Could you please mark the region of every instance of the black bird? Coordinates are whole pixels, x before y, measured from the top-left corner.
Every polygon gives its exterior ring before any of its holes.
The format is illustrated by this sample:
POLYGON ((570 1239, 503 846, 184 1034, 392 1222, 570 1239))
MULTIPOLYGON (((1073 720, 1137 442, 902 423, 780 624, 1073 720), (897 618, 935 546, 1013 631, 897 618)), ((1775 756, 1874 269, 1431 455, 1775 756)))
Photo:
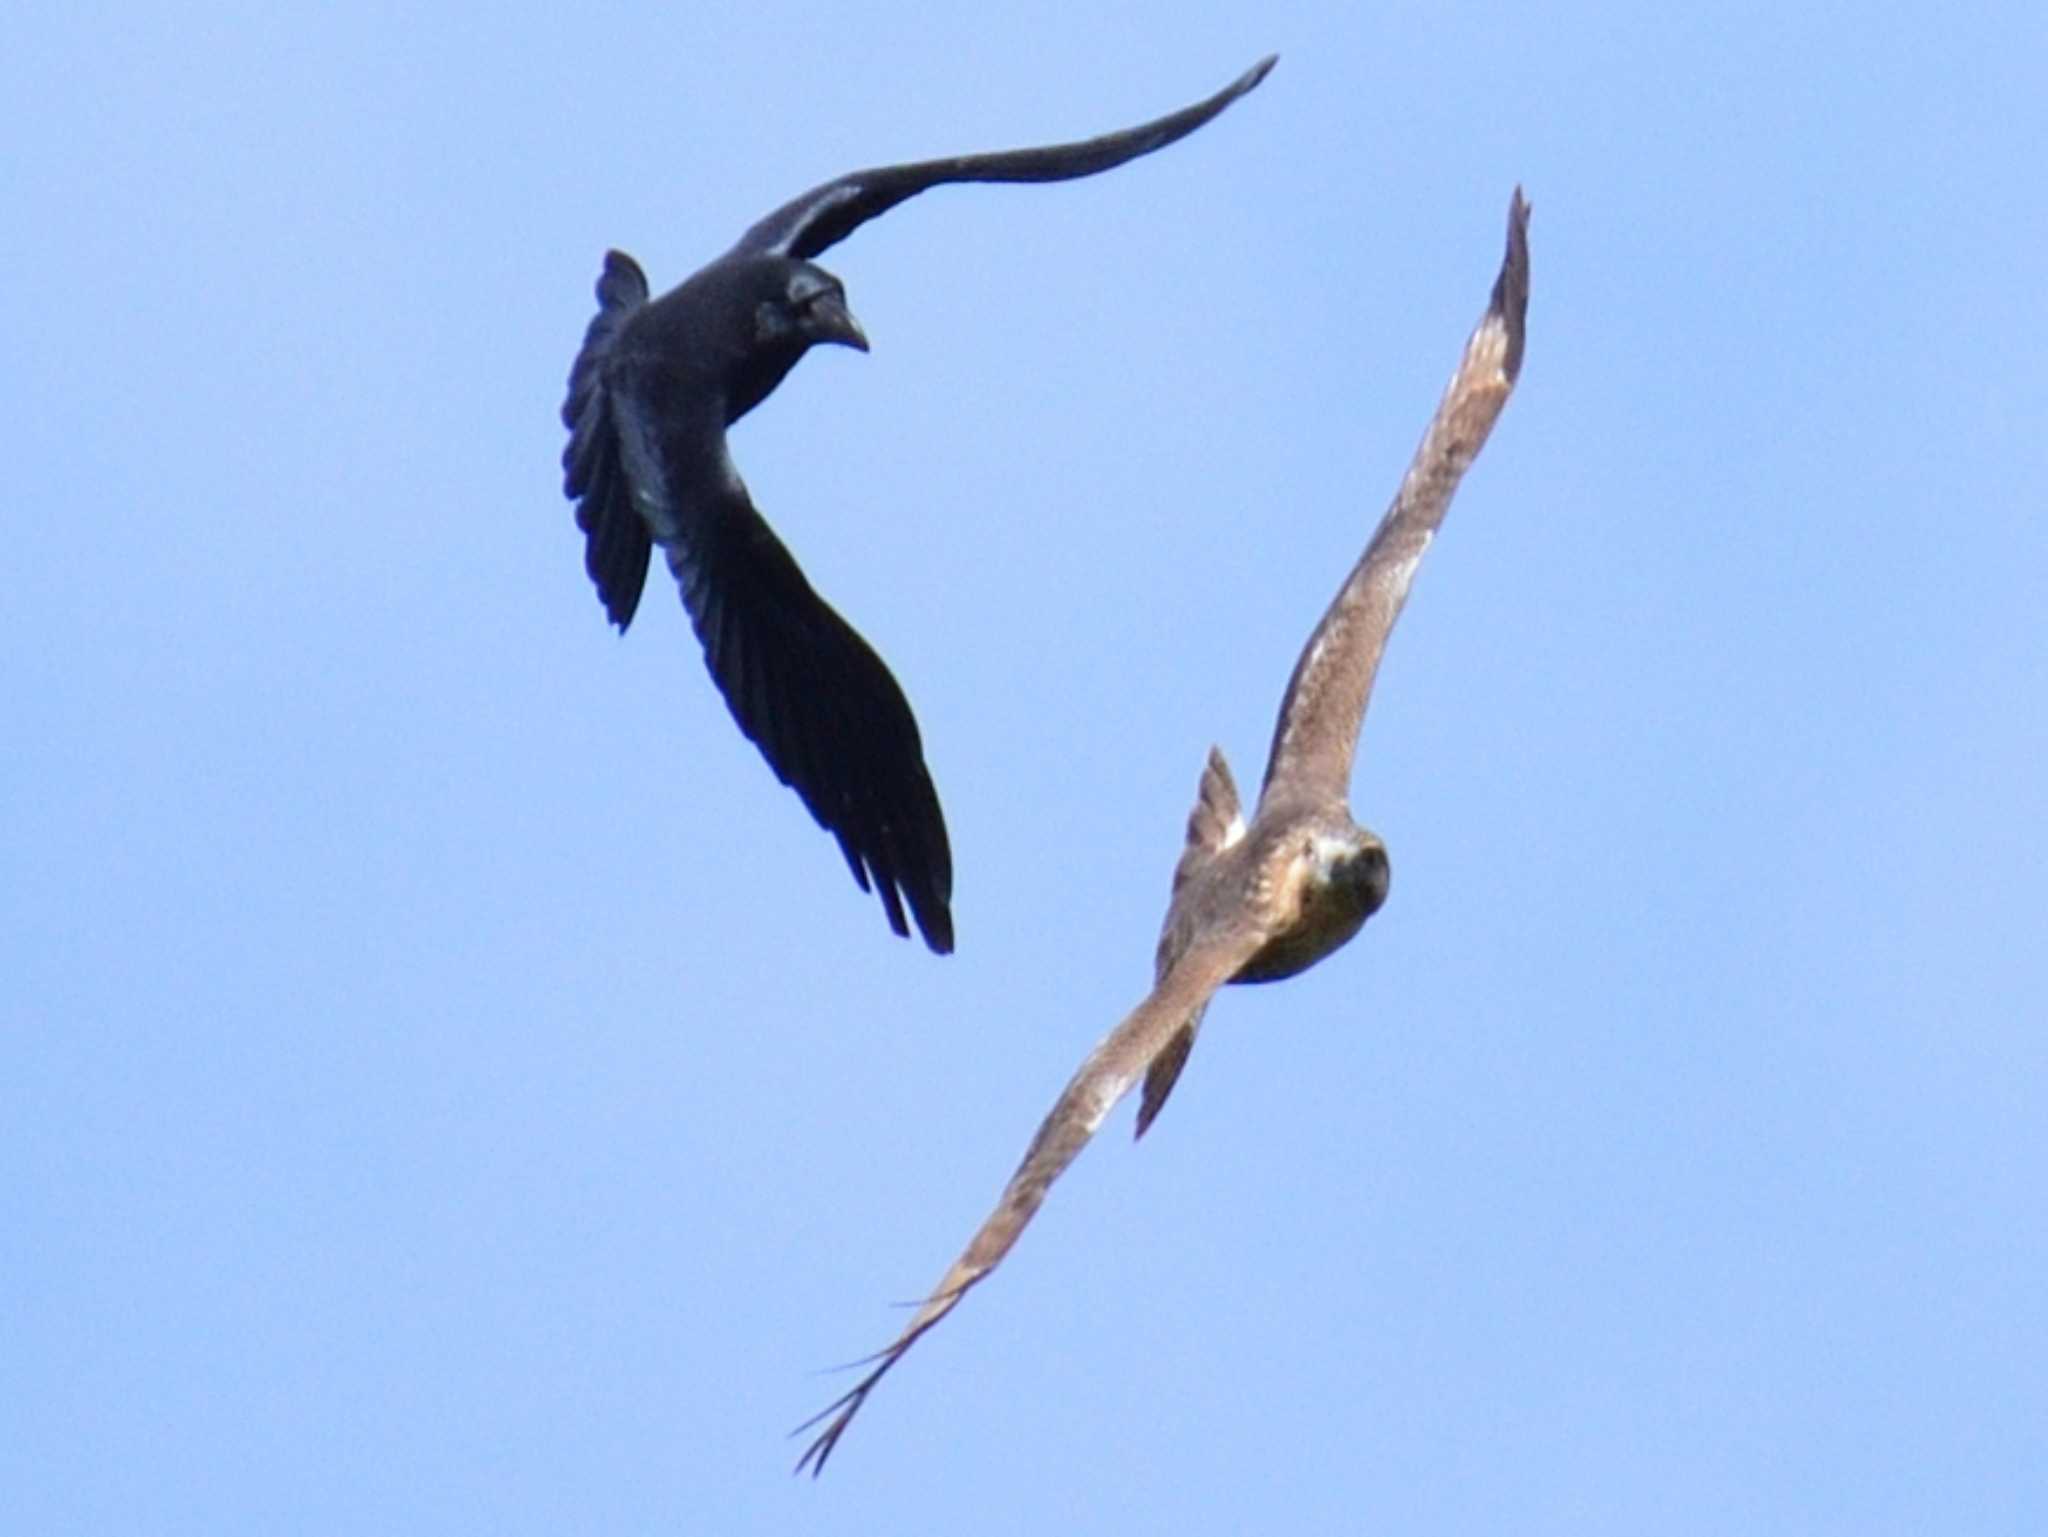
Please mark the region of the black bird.
POLYGON ((906 938, 905 899, 928 946, 941 955, 952 950, 951 858, 945 826, 909 703, 881 658, 814 589, 752 502, 727 452, 725 430, 769 395, 810 347, 823 342, 868 348, 838 279, 810 261, 872 218, 933 186, 954 182, 1044 182, 1094 175, 1169 144, 1197 129, 1262 81, 1276 60, 1269 56, 1213 97, 1144 125, 1071 144, 948 158, 856 172, 818 186, 752 226, 734 247, 657 300, 633 258, 611 250, 595 290, 600 305, 571 371, 563 418, 571 436, 563 457, 566 490, 587 540, 586 566, 612 623, 624 632, 637 610, 654 542, 663 547, 715 681, 741 730, 838 843, 858 885, 878 892, 893 932, 906 938))

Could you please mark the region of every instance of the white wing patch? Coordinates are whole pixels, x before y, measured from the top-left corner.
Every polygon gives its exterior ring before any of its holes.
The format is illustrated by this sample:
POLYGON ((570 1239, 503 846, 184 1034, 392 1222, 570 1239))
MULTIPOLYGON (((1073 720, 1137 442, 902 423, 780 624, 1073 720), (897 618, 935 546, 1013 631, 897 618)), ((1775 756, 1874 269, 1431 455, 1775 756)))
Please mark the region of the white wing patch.
POLYGON ((1084 1125, 1087 1133, 1091 1135, 1097 1131, 1109 1112, 1130 1086, 1128 1080, 1122 1081, 1110 1080, 1095 1085, 1090 1095, 1084 1125))
POLYGON ((674 544, 681 535, 659 453, 650 439, 643 413, 635 402, 623 402, 624 408, 613 412, 613 421, 635 509, 647 523, 658 541, 665 546, 674 544))
POLYGON ((1404 603, 1421 560, 1434 539, 1434 531, 1422 531, 1411 552, 1399 560, 1388 565, 1385 572, 1385 589, 1391 600, 1391 607, 1397 610, 1404 603))
POLYGON ((784 234, 767 248, 768 254, 785 257, 790 255, 796 243, 819 218, 833 209, 858 198, 862 190, 859 185, 843 181, 833 185, 807 206, 790 223, 784 234))

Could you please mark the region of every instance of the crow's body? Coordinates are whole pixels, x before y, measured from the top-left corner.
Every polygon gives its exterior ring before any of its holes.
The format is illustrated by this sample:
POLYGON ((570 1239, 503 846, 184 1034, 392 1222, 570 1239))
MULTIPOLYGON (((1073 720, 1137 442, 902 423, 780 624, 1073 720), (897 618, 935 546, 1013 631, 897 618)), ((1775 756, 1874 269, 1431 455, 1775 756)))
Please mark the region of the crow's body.
POLYGON ((610 619, 623 632, 637 609, 654 544, 663 548, 713 676, 743 733, 838 842, 857 883, 878 893, 894 932, 907 936, 904 904, 932 951, 952 949, 951 858, 945 825, 909 702, 880 656, 818 595, 751 501, 726 449, 726 429, 769 395, 812 344, 867 345, 837 279, 810 260, 871 218, 943 182, 1053 182, 1096 174, 1184 137, 1259 83, 1274 62, 1270 58, 1201 103, 1139 127, 1072 144, 943 159, 853 173, 815 188, 756 223, 732 249, 656 300, 633 259, 611 251, 596 289, 600 306, 573 367, 563 417, 571 438, 564 455, 565 487, 586 537, 586 565, 610 619))

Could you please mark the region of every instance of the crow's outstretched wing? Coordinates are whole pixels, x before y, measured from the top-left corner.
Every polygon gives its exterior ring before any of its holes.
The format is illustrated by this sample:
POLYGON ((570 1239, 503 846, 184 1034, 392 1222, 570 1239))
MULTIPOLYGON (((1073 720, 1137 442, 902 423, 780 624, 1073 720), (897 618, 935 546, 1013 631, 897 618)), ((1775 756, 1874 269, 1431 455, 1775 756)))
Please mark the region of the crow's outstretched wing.
POLYGON ((629 255, 609 251, 596 288, 599 307, 572 368, 562 418, 571 435, 563 456, 565 494, 575 503, 578 526, 586 536, 586 566, 610 620, 624 633, 633 619, 644 587, 651 551, 651 530, 633 503, 622 466, 609 393, 604 383, 604 363, 627 320, 648 301, 649 289, 643 272, 629 255))
POLYGON ((1008 151, 957 156, 854 172, 818 186, 776 210, 749 229, 730 254, 812 258, 843 239, 863 223, 935 185, 962 182, 1052 182, 1091 176, 1166 146, 1201 127, 1260 83, 1278 60, 1270 55, 1212 97, 1153 121, 1083 141, 1008 151))
POLYGON ((649 407, 626 391, 607 403, 626 497, 667 556, 711 674, 737 722, 782 782, 794 788, 816 820, 834 835, 858 884, 878 894, 894 932, 907 936, 905 904, 929 948, 944 955, 953 948, 951 857, 946 829, 911 708, 895 678, 870 645, 814 590, 785 546, 756 510, 726 451, 722 423, 649 407))

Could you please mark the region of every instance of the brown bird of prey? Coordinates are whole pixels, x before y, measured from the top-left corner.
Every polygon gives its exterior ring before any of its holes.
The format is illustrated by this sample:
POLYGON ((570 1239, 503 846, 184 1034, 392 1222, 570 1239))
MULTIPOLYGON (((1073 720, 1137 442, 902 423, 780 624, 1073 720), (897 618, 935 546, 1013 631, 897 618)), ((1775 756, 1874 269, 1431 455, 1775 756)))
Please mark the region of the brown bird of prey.
POLYGON ((1093 176, 1174 143, 1207 123, 1262 81, 1276 61, 1269 57, 1205 100, 1145 124, 1079 142, 940 159, 854 172, 818 186, 756 222, 733 248, 657 299, 631 256, 609 252, 596 290, 600 306, 573 366, 562 417, 571 434, 563 456, 565 490, 586 539, 586 566, 610 619, 623 633, 636 615, 654 544, 662 546, 713 678, 742 732, 837 842, 857 884, 878 894, 893 932, 907 937, 906 907, 931 951, 953 949, 952 864, 946 828, 910 705, 880 655, 817 592, 755 506, 728 453, 726 430, 765 399, 814 345, 868 346, 838 278, 811 260, 869 221, 933 187, 955 183, 1044 183, 1093 176))
POLYGON ((1186 1062, 1208 1003, 1221 984, 1274 981, 1303 971, 1347 943, 1388 895, 1389 863, 1382 840, 1355 822, 1346 803, 1354 750, 1378 664, 1421 559, 1515 384, 1523 354, 1528 291, 1527 206, 1518 187, 1509 210, 1506 253, 1488 305, 1386 515, 1304 647, 1283 697, 1259 801, 1248 825, 1221 751, 1212 748, 1201 778, 1156 955, 1154 990, 1090 1052, 1043 1121, 991 1214, 908 1324, 852 1389, 802 1427, 825 1424, 796 1467, 820 1472, 849 1423, 887 1371, 1007 1255, 1057 1180, 1126 1092, 1144 1080, 1135 1133, 1141 1137, 1157 1116, 1186 1062))

